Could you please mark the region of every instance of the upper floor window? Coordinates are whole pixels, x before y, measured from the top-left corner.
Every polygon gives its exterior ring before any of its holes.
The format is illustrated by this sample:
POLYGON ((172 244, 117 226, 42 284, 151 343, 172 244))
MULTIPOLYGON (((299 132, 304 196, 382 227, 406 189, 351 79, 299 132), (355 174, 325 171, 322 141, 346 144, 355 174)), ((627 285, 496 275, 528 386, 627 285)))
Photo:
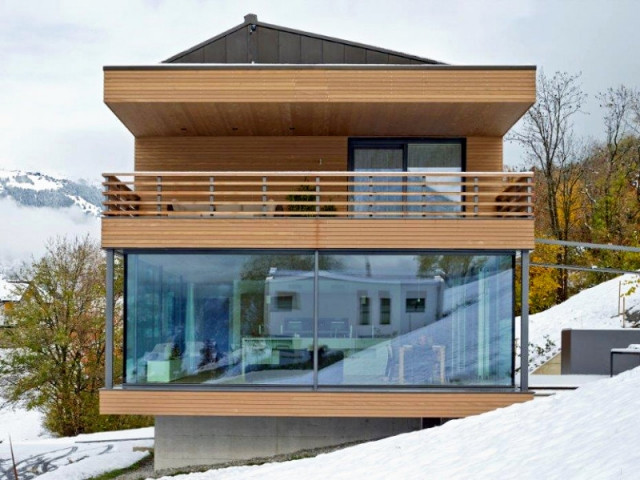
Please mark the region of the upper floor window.
POLYGON ((460 172, 465 171, 465 139, 351 139, 349 143, 349 167, 351 171, 376 172, 405 172, 413 174, 399 179, 395 177, 376 177, 375 181, 382 183, 377 185, 375 195, 371 192, 371 180, 365 176, 355 178, 356 182, 363 184, 352 187, 357 194, 354 199, 355 211, 399 211, 403 210, 415 212, 455 212, 461 210, 460 202, 462 189, 460 172), (367 205, 376 201, 375 206, 367 205))

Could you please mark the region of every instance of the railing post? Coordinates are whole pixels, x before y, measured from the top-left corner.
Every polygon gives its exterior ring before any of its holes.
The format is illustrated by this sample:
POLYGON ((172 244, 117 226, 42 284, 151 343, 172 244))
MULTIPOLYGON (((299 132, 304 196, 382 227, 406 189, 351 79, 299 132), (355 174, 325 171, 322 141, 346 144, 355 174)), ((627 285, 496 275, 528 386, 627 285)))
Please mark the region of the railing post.
POLYGON ((212 176, 210 177, 209 178, 209 193, 210 191, 209 202, 210 202, 209 209, 210 213, 215 211, 214 200, 214 190, 215 192, 214 183, 214 177, 212 176))
POLYGON ((369 207, 370 216, 373 216, 373 210, 374 194, 373 196, 374 191, 373 180, 373 176, 369 175, 369 202, 368 209, 369 207))
POLYGON ((267 177, 263 175, 262 180, 262 211, 266 216, 267 208, 267 177))
MULTIPOLYGON (((529 176, 528 178, 527 176, 527 185, 526 189, 527 193, 526 199, 527 197, 527 204, 531 204, 532 202, 532 186, 533 178, 529 176)), ((533 206, 529 205, 527 207, 527 215, 528 217, 532 217, 533 211, 533 206)))
POLYGON ((316 197, 315 195, 316 207, 315 205, 316 216, 319 216, 320 208, 319 201, 320 203, 320 194, 319 196, 320 188, 320 178, 316 177, 315 181, 316 185, 315 184, 316 197))
POLYGON ((479 198, 478 191, 479 193, 478 176, 474 177, 474 195, 473 199, 474 205, 474 215, 478 217, 479 208, 478 201, 479 203, 479 198))
MULTIPOLYGON (((104 185, 103 192, 103 209, 102 213, 103 215, 108 214, 108 213, 111 209, 112 206, 104 203, 111 200, 111 195, 107 192, 112 188, 108 185, 104 185)), ((107 183, 111 182, 111 177, 102 175, 104 179, 105 177, 105 183, 107 183)), ((114 206, 114 210, 115 208, 117 206, 114 206)))
POLYGON ((156 190, 157 194, 156 198, 157 204, 156 208, 157 212, 161 212, 162 211, 162 207, 160 202, 162 201, 162 187, 161 183, 162 181, 162 177, 157 175, 156 180, 156 190))
POLYGON ((424 182, 422 188, 423 195, 422 196, 422 217, 426 217, 427 207, 427 196, 426 194, 428 190, 428 176, 424 174, 423 180, 424 178, 424 182))

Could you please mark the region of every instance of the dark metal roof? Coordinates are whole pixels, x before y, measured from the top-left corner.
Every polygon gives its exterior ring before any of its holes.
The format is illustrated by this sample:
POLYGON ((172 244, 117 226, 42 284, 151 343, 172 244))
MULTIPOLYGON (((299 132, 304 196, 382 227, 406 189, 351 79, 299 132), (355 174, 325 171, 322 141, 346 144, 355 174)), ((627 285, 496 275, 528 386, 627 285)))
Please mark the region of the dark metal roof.
POLYGON ((420 64, 445 65, 435 60, 372 46, 260 22, 255 14, 247 14, 243 23, 197 45, 167 59, 162 63, 219 64, 244 64, 349 64, 416 65, 420 64))

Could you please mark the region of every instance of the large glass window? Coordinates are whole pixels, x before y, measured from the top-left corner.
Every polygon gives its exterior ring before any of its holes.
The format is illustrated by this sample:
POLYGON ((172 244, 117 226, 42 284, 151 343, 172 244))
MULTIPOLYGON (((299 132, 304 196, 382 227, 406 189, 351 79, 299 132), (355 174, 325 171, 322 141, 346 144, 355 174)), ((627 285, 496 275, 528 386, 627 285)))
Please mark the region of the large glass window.
POLYGON ((126 382, 139 384, 158 383, 264 385, 331 386, 507 386, 513 383, 513 255, 331 252, 318 252, 318 271, 314 271, 314 252, 270 253, 133 253, 126 255, 126 382))
POLYGON ((322 354, 344 357, 341 361, 320 367, 318 378, 320 385, 397 385, 401 386, 474 385, 512 385, 513 307, 513 285, 512 256, 474 255, 356 254, 352 253, 338 254, 321 253, 322 263, 331 267, 319 272, 319 316, 326 321, 344 321, 347 334, 340 337, 319 334, 318 345, 322 354), (380 298, 379 308, 368 310, 369 322, 362 322, 363 298, 380 298), (353 301, 354 293, 361 300, 357 306, 353 301))
POLYGON ((309 385, 312 381, 313 357, 313 253, 299 253, 283 255, 263 254, 181 254, 127 254, 127 274, 126 381, 132 383, 275 384, 309 385), (284 289, 282 278, 287 278, 284 289))

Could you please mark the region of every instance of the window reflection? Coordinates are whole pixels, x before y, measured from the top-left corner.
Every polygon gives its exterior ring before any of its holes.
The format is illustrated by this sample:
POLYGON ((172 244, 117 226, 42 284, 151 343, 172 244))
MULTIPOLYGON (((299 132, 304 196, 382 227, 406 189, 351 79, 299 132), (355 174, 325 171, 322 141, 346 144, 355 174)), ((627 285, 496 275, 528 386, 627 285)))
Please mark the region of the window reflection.
POLYGON ((360 254, 320 252, 318 273, 314 272, 314 252, 275 254, 255 253, 149 254, 127 254, 126 353, 126 383, 248 384, 312 386, 314 379, 314 355, 317 351, 319 386, 367 386, 512 385, 513 360, 513 255, 360 254), (314 320, 314 292, 316 277, 318 291, 317 324, 314 320))
POLYGON ((301 315, 301 304, 313 302, 313 275, 311 269, 314 263, 313 254, 270 255, 208 254, 129 254, 127 266, 127 352, 126 375, 128 383, 196 383, 215 384, 280 383, 306 385, 312 381, 313 355, 313 331, 312 318, 301 315), (280 270, 295 272, 296 291, 283 291, 277 287, 276 273, 280 270))

